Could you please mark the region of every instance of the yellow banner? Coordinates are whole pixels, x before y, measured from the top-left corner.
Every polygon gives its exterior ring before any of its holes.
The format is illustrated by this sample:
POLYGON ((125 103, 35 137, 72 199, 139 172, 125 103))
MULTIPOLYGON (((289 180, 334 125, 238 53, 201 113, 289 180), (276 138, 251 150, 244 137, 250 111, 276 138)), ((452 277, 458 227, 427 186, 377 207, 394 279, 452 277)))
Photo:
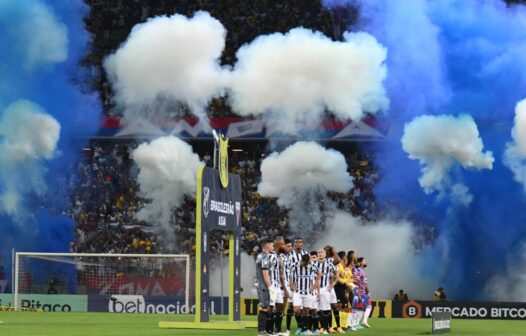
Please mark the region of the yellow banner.
POLYGON ((372 313, 371 317, 374 318, 392 318, 392 301, 390 300, 373 300, 372 303, 372 313))
POLYGON ((0 306, 0 311, 17 311, 34 312, 40 312, 44 311, 42 309, 32 308, 21 308, 15 309, 15 307, 11 306, 0 306))
POLYGON ((219 169, 221 185, 222 185, 224 189, 228 187, 229 180, 228 167, 228 141, 229 139, 224 137, 223 135, 220 135, 219 148, 219 169))

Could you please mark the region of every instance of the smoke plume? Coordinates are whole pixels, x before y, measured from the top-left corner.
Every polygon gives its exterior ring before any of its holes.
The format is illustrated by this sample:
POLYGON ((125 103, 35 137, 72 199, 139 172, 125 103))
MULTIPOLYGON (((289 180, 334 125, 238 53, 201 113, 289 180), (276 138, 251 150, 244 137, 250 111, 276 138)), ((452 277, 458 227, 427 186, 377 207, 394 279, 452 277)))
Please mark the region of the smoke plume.
POLYGON ((0 53, 0 113, 2 138, 0 142, 2 161, 0 172, 0 192, 2 199, 0 206, 0 255, 4 257, 4 268, 10 272, 11 252, 12 247, 18 251, 67 252, 73 239, 74 221, 62 215, 71 194, 70 176, 87 139, 97 131, 100 124, 100 107, 97 94, 89 93, 93 79, 91 69, 79 67, 80 61, 85 55, 89 37, 85 31, 83 19, 89 10, 82 0, 69 1, 31 0, 24 1, 2 0, 0 4, 0 37, 3 47, 0 53))
POLYGON ((409 123, 405 125, 404 134, 401 140, 403 148, 408 154, 410 159, 418 160, 422 166, 422 175, 419 179, 419 183, 427 194, 437 191, 441 193, 449 193, 464 204, 470 204, 471 196, 467 188, 458 183, 452 182, 448 172, 457 164, 466 169, 492 169, 494 159, 491 152, 482 152, 483 148, 482 140, 479 136, 478 128, 471 116, 463 115, 456 117, 449 115, 432 116, 424 115, 414 119, 409 123))
POLYGON ((68 44, 67 27, 56 15, 51 8, 41 1, 34 1, 30 0, 25 2, 7 1, 0 2, 0 22, 10 22, 10 26, 4 26, 5 34, 17 38, 12 39, 13 43, 8 46, 11 51, 7 51, 7 54, 11 53, 22 57, 18 61, 22 63, 24 70, 30 71, 36 68, 64 61, 68 55, 68 44))
POLYGON ((173 136, 169 136, 156 139, 148 143, 141 144, 132 154, 134 161, 140 167, 137 179, 143 196, 151 200, 151 203, 147 204, 137 214, 138 219, 153 222, 163 229, 162 233, 167 234, 169 239, 173 239, 173 229, 170 231, 170 221, 173 209, 181 205, 185 195, 191 196, 195 195, 197 170, 202 163, 197 154, 193 153, 192 147, 183 141, 173 136))
POLYGON ((33 192, 41 196, 46 192, 47 186, 44 179, 45 168, 40 164, 44 160, 51 160, 55 154, 60 132, 60 125, 55 119, 44 112, 41 107, 29 101, 19 100, 6 108, 0 121, 0 135, 2 139, 0 143, 0 185, 0 210, 11 216, 18 217, 26 213, 25 206, 21 202, 27 193, 33 192))
POLYGON ((526 155, 526 99, 517 103, 515 110, 514 125, 512 131, 512 137, 514 141, 507 144, 503 159, 504 159, 504 164, 510 168, 514 175, 515 180, 523 185, 525 192, 526 190, 526 161, 525 163, 526 155))
POLYGON ((389 138, 375 146, 375 165, 382 177, 375 191, 377 205, 382 213, 396 213, 400 217, 410 219, 416 228, 423 226, 432 227, 436 235, 432 251, 423 255, 425 265, 433 265, 442 271, 437 278, 450 297, 459 300, 483 300, 494 296, 484 289, 494 276, 508 273, 503 263, 489 262, 497 255, 503 256, 511 263, 522 258, 519 247, 526 238, 526 232, 523 228, 526 215, 515 210, 524 206, 524 188, 514 181, 513 174, 499 159, 493 163, 493 169, 474 170, 452 169, 448 175, 461 183, 460 188, 437 202, 434 197, 423 192, 419 182, 420 166, 408 157, 399 142, 404 134, 404 125, 420 115, 431 115, 469 113, 476 123, 485 147, 490 149, 495 157, 501 157, 509 139, 509 123, 513 118, 513 108, 526 91, 526 7, 522 5, 509 5, 500 0, 393 1, 389 0, 330 0, 331 11, 336 6, 358 6, 358 22, 348 30, 369 32, 388 50, 386 88, 390 103, 389 109, 381 116, 390 127, 389 138), (453 195, 467 191, 472 195, 472 202, 468 206, 457 207, 458 201, 453 195))
POLYGON ((264 159, 261 165, 262 178, 258 188, 258 193, 267 197, 277 197, 278 204, 291 210, 289 215, 294 231, 306 230, 311 233, 321 222, 321 215, 324 210, 321 206, 320 199, 324 199, 328 191, 343 193, 348 192, 353 186, 352 178, 347 171, 347 166, 344 156, 335 150, 325 148, 315 142, 297 142, 280 153, 274 152, 264 159))
POLYGON ((318 124, 327 108, 339 118, 357 120, 361 119, 366 112, 374 113, 389 106, 383 85, 383 81, 386 75, 385 59, 386 51, 373 36, 363 33, 346 33, 342 42, 334 42, 319 32, 301 28, 296 28, 285 34, 279 33, 261 36, 250 43, 241 47, 236 54, 238 61, 235 65, 229 86, 229 98, 233 110, 240 115, 257 115, 264 114, 274 129, 284 132, 291 132, 299 128, 301 124, 318 124))
MULTIPOLYGON (((0 144, 2 155, 1 179, 2 209, 0 232, 0 247, 4 256, 10 255, 12 249, 38 251, 67 251, 72 238, 73 225, 71 220, 60 215, 70 191, 67 180, 87 138, 95 133, 99 125, 100 108, 97 95, 87 93, 86 87, 79 88, 94 79, 79 68, 79 61, 85 54, 88 39, 83 20, 88 8, 83 1, 54 1, 36 0, 20 1, 8 0, 0 2, 0 40, 6 47, 0 53, 0 106, 2 139, 0 144), (51 232, 70 232, 52 237, 51 232)), ((4 260, 11 261, 7 256, 4 260)))
POLYGON ((156 107, 162 106, 160 113, 166 113, 170 103, 180 103, 188 105, 194 115, 207 120, 205 108, 212 97, 219 96, 224 88, 225 71, 220 67, 219 60, 225 45, 226 30, 221 23, 206 12, 197 12, 191 19, 179 14, 151 18, 146 22, 135 26, 127 39, 115 53, 106 58, 104 65, 116 92, 116 99, 125 109, 125 115, 130 119, 139 116, 149 119, 158 112, 156 107))
POLYGON ((358 255, 366 258, 368 265, 367 270, 370 290, 374 299, 390 299, 401 288, 406 289, 411 297, 425 298, 433 292, 434 283, 430 283, 430 279, 424 274, 420 272, 423 259, 413 248, 414 236, 412 224, 406 221, 394 222, 383 220, 373 223, 367 223, 342 211, 336 211, 328 218, 328 226, 326 234, 322 239, 316 242, 319 248, 329 244, 339 251, 355 250, 358 255))
POLYGON ((526 302, 526 293, 524 289, 526 285, 526 243, 523 242, 519 247, 518 256, 520 257, 501 261, 505 264, 506 268, 504 273, 495 276, 488 281, 485 289, 489 294, 492 299, 510 302, 526 302))

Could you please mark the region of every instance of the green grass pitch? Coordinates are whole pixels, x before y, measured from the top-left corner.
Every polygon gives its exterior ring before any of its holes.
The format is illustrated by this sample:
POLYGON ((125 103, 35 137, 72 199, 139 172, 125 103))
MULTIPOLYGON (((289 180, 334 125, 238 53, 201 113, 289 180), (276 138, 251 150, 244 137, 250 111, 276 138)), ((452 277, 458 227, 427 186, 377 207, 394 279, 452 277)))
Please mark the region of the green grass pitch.
MULTIPOLYGON (((74 336, 78 335, 111 336, 186 335, 196 336, 205 335, 230 335, 235 336, 256 335, 256 329, 248 329, 237 331, 195 330, 159 329, 158 321, 192 321, 194 316, 170 315, 124 314, 98 313, 53 313, 31 312, 0 312, 0 336, 31 336, 35 335, 44 336, 74 336)), ((452 335, 526 335, 526 321, 458 320, 452 320, 452 335)), ((399 319, 370 319, 372 328, 346 334, 365 335, 430 335, 430 329, 431 321, 426 319, 419 320, 399 319)), ((256 319, 251 317, 247 319, 254 321, 256 319)))

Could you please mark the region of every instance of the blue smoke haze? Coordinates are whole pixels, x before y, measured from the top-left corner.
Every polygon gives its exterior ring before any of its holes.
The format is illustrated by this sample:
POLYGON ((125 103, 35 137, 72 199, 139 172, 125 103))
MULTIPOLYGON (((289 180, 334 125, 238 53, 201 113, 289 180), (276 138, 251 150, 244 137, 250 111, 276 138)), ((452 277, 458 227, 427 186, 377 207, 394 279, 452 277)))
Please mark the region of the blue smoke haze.
MULTIPOLYGON (((10 270, 11 248, 21 251, 36 251, 67 252, 74 233, 75 223, 60 213, 69 194, 68 183, 71 173, 71 169, 75 164, 88 137, 96 133, 100 122, 100 106, 97 94, 82 92, 81 86, 87 87, 88 74, 80 68, 79 63, 85 55, 90 37, 84 29, 83 17, 88 13, 89 8, 80 0, 44 0, 5 0, 0 3, 0 85, 0 113, 3 113, 5 107, 19 99, 28 99, 39 105, 59 122, 61 126, 60 139, 57 147, 59 154, 54 160, 43 162, 46 171, 45 178, 48 189, 45 199, 38 199, 34 194, 24 195, 25 212, 29 213, 31 217, 21 222, 16 222, 8 216, 0 215, 0 253, 4 257, 5 269, 10 270), (55 56, 41 62, 28 62, 28 48, 39 43, 43 45, 45 52, 55 56), (45 30, 35 28, 34 21, 46 18, 34 8, 43 9, 47 13, 52 13, 52 19, 56 24, 45 30), (60 36, 60 31, 67 33, 67 41, 58 39, 56 51, 50 47, 55 36, 60 36), (59 52, 61 47, 67 49, 67 54, 59 52)), ((44 52, 35 56, 42 59, 44 52)))
POLYGON ((483 290, 492 276, 506 273, 505 260, 519 260, 518 245, 526 240, 526 213, 522 210, 526 201, 521 185, 515 182, 512 174, 501 162, 506 142, 511 140, 515 103, 526 96, 526 7, 521 5, 508 6, 501 0, 394 1, 383 0, 340 1, 325 1, 326 6, 359 4, 359 22, 347 29, 369 31, 388 49, 386 85, 391 103, 390 109, 381 117, 389 122, 392 130, 388 140, 378 145, 375 162, 383 177, 376 189, 377 202, 385 212, 396 212, 396 216, 409 218, 417 225, 432 225, 440 235, 432 247, 421 253, 428 268, 421 271, 425 274, 434 276, 453 299, 487 299, 492 295, 483 290), (475 171, 454 170, 452 177, 464 183, 474 195, 474 201, 467 207, 454 204, 450 199, 437 199, 436 194, 425 195, 418 183, 420 168, 418 162, 409 159, 400 144, 404 124, 420 114, 471 114, 479 127, 485 150, 492 150, 496 159, 493 170, 475 171))

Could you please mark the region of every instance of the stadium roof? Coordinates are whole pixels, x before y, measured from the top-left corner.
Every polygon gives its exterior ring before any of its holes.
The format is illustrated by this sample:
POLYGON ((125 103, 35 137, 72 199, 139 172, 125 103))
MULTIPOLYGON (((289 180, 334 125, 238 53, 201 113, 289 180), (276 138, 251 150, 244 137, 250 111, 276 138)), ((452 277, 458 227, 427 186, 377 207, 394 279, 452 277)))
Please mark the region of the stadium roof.
POLYGON ((212 138, 211 129, 218 130, 232 139, 265 140, 270 138, 279 139, 299 139, 349 141, 379 141, 385 138, 388 128, 378 124, 374 118, 368 118, 358 122, 349 121, 345 122, 332 119, 324 119, 318 127, 306 127, 295 132, 287 133, 279 132, 268 125, 262 119, 234 118, 210 118, 208 125, 195 118, 175 118, 154 124, 147 121, 137 121, 126 125, 118 118, 107 117, 104 121, 98 137, 113 138, 152 138, 172 134, 184 139, 207 139, 212 138))

